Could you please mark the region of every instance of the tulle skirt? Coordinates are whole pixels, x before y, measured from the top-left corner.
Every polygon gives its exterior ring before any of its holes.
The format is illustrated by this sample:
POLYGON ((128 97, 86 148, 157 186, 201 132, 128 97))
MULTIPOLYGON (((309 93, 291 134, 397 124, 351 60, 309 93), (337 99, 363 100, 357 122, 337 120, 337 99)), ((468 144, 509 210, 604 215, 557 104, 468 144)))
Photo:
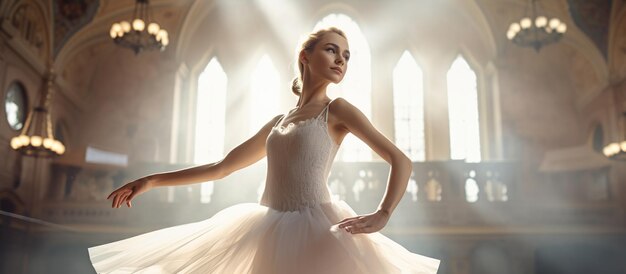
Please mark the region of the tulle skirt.
POLYGON ((355 216, 354 212, 344 201, 335 201, 295 211, 278 211, 256 203, 239 204, 226 208, 210 218, 203 221, 166 228, 108 244, 88 248, 91 261, 97 273, 213 273, 236 274, 242 273, 263 274, 283 274, 300 273, 304 274, 363 273, 436 273, 439 265, 439 260, 412 253, 393 241, 379 233, 363 234, 351 234, 333 225, 345 218, 355 216))

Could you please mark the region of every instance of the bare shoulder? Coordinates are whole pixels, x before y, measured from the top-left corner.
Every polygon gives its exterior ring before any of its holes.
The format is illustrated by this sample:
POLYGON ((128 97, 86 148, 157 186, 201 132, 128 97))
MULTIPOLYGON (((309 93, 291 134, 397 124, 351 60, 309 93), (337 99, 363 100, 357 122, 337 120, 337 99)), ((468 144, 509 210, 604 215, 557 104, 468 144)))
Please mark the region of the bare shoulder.
POLYGON ((363 131, 363 128, 373 128, 367 117, 355 106, 345 99, 341 97, 337 97, 330 103, 328 111, 328 126, 330 131, 329 133, 336 144, 341 144, 346 135, 350 133, 357 135, 357 132, 363 131))
POLYGON ((338 97, 334 99, 333 99, 331 103, 332 106, 331 107, 335 112, 340 111, 342 112, 353 108, 357 110, 355 106, 353 105, 347 100, 342 97, 338 97))
POLYGON ((341 97, 335 98, 332 103, 329 110, 332 117, 333 115, 335 119, 335 123, 349 130, 351 124, 358 123, 369 123, 369 121, 365 115, 355 106, 347 100, 341 97))

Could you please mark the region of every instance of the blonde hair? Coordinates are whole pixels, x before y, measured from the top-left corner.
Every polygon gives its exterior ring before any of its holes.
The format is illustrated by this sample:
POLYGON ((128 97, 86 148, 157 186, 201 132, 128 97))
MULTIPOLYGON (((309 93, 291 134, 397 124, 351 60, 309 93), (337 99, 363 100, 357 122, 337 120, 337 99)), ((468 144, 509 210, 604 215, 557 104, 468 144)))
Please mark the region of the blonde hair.
POLYGON ((299 57, 302 51, 310 53, 325 34, 330 33, 335 33, 347 39, 345 33, 341 30, 335 27, 330 27, 328 28, 322 29, 308 35, 307 39, 301 44, 301 46, 297 52, 296 62, 297 62, 299 74, 292 82, 292 92, 298 96, 300 96, 302 87, 302 81, 304 69, 304 64, 301 62, 299 57))

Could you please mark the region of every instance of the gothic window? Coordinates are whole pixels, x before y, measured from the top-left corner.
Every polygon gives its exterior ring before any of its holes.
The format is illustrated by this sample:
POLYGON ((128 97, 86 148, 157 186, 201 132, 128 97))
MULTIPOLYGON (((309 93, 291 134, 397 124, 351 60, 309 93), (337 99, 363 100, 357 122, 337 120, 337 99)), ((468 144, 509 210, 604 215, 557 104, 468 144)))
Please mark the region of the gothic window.
POLYGON ((395 134, 395 144, 413 161, 425 161, 424 114, 424 102, 423 75, 421 70, 410 53, 405 51, 393 71, 394 116, 395 134))
MULTIPOLYGON (((227 77, 218 60, 214 57, 199 76, 196 103, 194 164, 205 164, 217 161, 223 157, 225 130, 225 113, 226 97, 227 77)), ((201 184, 201 193, 200 197, 202 203, 210 203, 213 190, 213 181, 201 184)))
POLYGON ((476 75, 462 56, 458 56, 451 66, 447 74, 448 102, 451 159, 456 160, 464 160, 467 162, 481 162, 478 103, 477 86, 477 79, 476 75))
POLYGON ((250 119, 251 122, 249 130, 250 134, 254 134, 258 132, 258 130, 275 116, 276 112, 279 108, 279 103, 280 75, 267 54, 262 56, 253 73, 251 82, 250 119))

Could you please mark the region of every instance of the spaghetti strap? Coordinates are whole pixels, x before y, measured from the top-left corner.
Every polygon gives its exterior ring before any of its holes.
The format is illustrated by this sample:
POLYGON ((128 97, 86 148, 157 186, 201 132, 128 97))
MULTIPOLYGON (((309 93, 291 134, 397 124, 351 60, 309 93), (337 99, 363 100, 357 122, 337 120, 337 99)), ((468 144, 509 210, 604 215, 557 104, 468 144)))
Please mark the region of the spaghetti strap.
POLYGON ((332 99, 324 108, 320 114, 319 113, 318 118, 324 115, 324 120, 326 124, 328 121, 328 112, 330 105, 335 99, 332 99))
MULTIPOLYGON (((333 98, 322 110, 319 114, 313 117, 299 121, 299 123, 314 119, 316 120, 320 119, 320 117, 324 116, 324 122, 326 122, 327 124, 328 118, 328 110, 330 105, 334 100, 333 98)), ((283 114, 279 120, 275 123, 274 128, 278 127, 282 122, 286 116, 290 115, 292 112, 296 110, 296 108, 290 110, 287 114, 283 114)))

